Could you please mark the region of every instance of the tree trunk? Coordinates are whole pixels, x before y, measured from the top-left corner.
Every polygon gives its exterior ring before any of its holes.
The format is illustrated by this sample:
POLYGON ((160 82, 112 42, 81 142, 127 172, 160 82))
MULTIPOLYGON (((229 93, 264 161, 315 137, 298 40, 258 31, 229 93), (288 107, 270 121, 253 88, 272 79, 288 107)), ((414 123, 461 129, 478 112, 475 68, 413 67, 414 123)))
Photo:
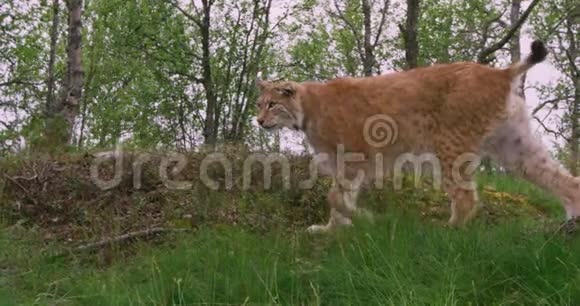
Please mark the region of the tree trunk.
POLYGON ((90 62, 87 73, 83 97, 82 98, 82 109, 80 115, 80 119, 79 136, 77 142, 77 148, 82 149, 85 136, 88 109, 90 100, 89 94, 95 74, 96 67, 95 66, 97 60, 95 57, 95 44, 94 41, 90 48, 89 52, 91 55, 90 62))
POLYGON ((202 47, 202 58, 203 80, 202 84, 206 94, 206 115, 204 125, 204 132, 205 144, 211 145, 215 145, 217 141, 218 123, 216 105, 217 107, 217 95, 215 94, 212 76, 210 45, 211 8, 213 3, 209 0, 202 0, 203 10, 203 16, 200 27, 202 47))
POLYGON ((83 81, 84 74, 82 68, 82 0, 68 0, 69 16, 69 38, 67 50, 68 54, 68 65, 65 86, 65 90, 62 99, 63 108, 62 113, 67 125, 67 144, 72 139, 74 124, 79 111, 79 105, 82 97, 83 81))
POLYGON ((574 99, 571 108, 570 114, 571 126, 570 153, 570 171, 574 176, 578 176, 579 174, 580 152, 579 154, 580 146, 580 72, 577 64, 579 56, 578 44, 579 44, 577 33, 577 24, 574 16, 570 14, 567 19, 567 24, 566 35, 568 36, 569 46, 567 54, 570 67, 571 75, 573 75, 574 89, 574 99))
POLYGON ((274 140, 273 151, 276 152, 280 152, 281 150, 281 134, 279 130, 277 132, 276 130, 274 136, 274 140))
MULTIPOLYGON (((88 65, 87 70, 85 76, 84 87, 81 105, 80 120, 79 135, 77 141, 77 148, 82 150, 84 143, 85 139, 85 135, 87 127, 87 118, 89 110, 89 105, 92 99, 91 94, 91 89, 96 72, 97 58, 97 52, 95 51, 97 42, 101 37, 97 33, 97 32, 93 27, 92 32, 92 40, 89 44, 88 49, 86 53, 90 57, 85 60, 88 60, 88 64, 85 61, 85 66, 88 65)), ((85 41, 85 46, 87 43, 85 41)))
POLYGON ((573 110, 571 114, 571 118, 572 122, 571 127, 571 135, 572 135, 570 143, 571 150, 570 159, 570 167, 571 173, 575 176, 579 176, 580 152, 579 154, 580 146, 580 76, 577 75, 575 85, 575 98, 573 104, 573 110))
POLYGON ((54 103, 54 93, 55 83, 54 68, 58 38, 59 30, 59 0, 53 0, 52 8, 53 12, 53 16, 50 37, 51 37, 50 44, 50 50, 48 68, 47 88, 46 107, 46 115, 53 114, 55 106, 54 103))
POLYGON ((362 0, 363 23, 364 31, 363 36, 364 42, 364 46, 363 71, 365 76, 373 76, 373 69, 375 65, 376 60, 374 56, 374 47, 371 41, 372 37, 371 18, 371 8, 369 0, 362 0))
POLYGON ((418 22, 420 6, 420 0, 407 0, 406 24, 403 35, 404 39, 405 49, 405 56, 407 67, 407 69, 412 69, 418 67, 418 54, 419 50, 418 37, 418 22))
MULTIPOLYGON (((83 81, 82 58, 81 46, 82 44, 82 0, 66 0, 68 15, 67 67, 64 75, 62 87, 60 91, 60 96, 52 101, 47 100, 48 107, 47 112, 47 126, 45 134, 47 150, 51 151, 62 148, 72 143, 74 132, 74 124, 79 112, 79 105, 82 97, 83 81)), ((53 32, 51 35, 51 44, 57 34, 53 32)), ((54 66, 53 71, 49 72, 49 79, 51 73, 54 80, 54 66)), ((53 20, 53 30, 55 30, 53 20)), ((56 51, 56 41, 54 47, 56 51)), ((54 90, 53 86, 50 90, 54 90)))
MULTIPOLYGON (((511 59, 512 63, 516 63, 521 60, 520 41, 520 32, 519 28, 514 34, 510 41, 510 51, 511 59)), ((510 26, 513 27, 518 23, 520 16, 521 4, 521 0, 512 0, 510 12, 510 26)), ((524 86, 526 77, 525 73, 521 77, 518 89, 518 94, 523 98, 525 98, 524 86)))
MULTIPOLYGON (((263 16, 261 16, 262 20, 258 20, 258 24, 259 28, 256 31, 253 44, 251 49, 250 62, 245 80, 245 85, 244 98, 245 102, 240 112, 239 116, 233 116, 238 119, 234 121, 234 139, 239 140, 244 138, 246 133, 247 123, 250 116, 254 99, 257 98, 254 83, 258 76, 263 59, 263 51, 266 46, 270 29, 270 13, 272 5, 272 0, 268 0, 262 11, 263 16)), ((255 9, 259 9, 257 5, 255 9)))
POLYGON ((83 83, 82 56, 82 0, 67 0, 67 4, 69 15, 68 42, 67 49, 67 70, 64 78, 62 94, 59 105, 58 114, 64 121, 64 133, 60 144, 65 145, 70 143, 73 137, 74 131, 74 124, 79 111, 79 106, 82 96, 83 83))

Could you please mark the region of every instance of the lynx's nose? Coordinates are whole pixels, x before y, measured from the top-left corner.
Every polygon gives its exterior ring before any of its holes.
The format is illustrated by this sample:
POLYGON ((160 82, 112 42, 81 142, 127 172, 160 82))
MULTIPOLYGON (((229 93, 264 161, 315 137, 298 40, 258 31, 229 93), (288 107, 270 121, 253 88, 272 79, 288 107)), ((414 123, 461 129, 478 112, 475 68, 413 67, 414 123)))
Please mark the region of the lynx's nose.
POLYGON ((263 126, 264 122, 264 119, 257 119, 257 123, 258 122, 260 126, 263 126))

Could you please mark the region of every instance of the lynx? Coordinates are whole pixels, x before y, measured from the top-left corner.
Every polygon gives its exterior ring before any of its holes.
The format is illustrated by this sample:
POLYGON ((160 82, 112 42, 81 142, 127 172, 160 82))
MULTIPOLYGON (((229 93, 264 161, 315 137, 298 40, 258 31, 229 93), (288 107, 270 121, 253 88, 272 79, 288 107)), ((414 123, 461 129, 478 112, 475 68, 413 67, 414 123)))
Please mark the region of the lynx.
POLYGON ((463 181, 472 181, 474 168, 458 166, 458 161, 467 156, 489 156, 511 171, 553 193, 561 199, 569 220, 580 217, 580 179, 572 176, 555 160, 532 133, 524 101, 517 93, 517 85, 521 75, 546 58, 547 50, 542 42, 534 41, 531 46, 532 53, 523 61, 504 69, 499 69, 468 62, 437 65, 372 77, 338 79, 325 82, 277 82, 257 81, 262 94, 257 99, 258 111, 257 121, 266 130, 286 128, 302 131, 316 153, 329 156, 324 165, 335 180, 328 194, 330 218, 327 224, 310 226, 308 232, 324 232, 332 230, 341 225, 350 225, 354 214, 361 211, 355 206, 359 191, 375 177, 377 164, 371 157, 381 154, 384 171, 390 175, 399 156, 406 154, 434 154, 440 167, 442 187, 451 201, 451 216, 448 222, 454 226, 464 225, 474 217, 478 206, 477 188, 464 186, 463 181), (369 140, 366 130, 369 118, 385 117, 397 129, 390 132, 391 139, 379 145, 369 140), (348 163, 344 170, 339 169, 340 151, 364 154, 366 158, 348 163), (359 180, 361 172, 365 177, 359 180))

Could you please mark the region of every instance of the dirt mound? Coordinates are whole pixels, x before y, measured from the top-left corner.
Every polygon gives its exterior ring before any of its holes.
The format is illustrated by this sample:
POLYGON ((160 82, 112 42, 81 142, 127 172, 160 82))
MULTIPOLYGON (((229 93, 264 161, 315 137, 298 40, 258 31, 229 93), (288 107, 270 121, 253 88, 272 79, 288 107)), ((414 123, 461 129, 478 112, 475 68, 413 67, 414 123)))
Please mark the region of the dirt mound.
MULTIPOLYGON (((61 156, 56 158, 32 158, 3 161, 0 176, 0 209, 8 222, 40 227, 46 237, 69 241, 85 240, 93 236, 103 236, 156 226, 169 225, 187 227, 226 222, 235 224, 246 222, 257 228, 271 227, 272 217, 263 215, 255 204, 268 201, 293 202, 289 207, 305 204, 301 197, 313 194, 296 192, 299 181, 306 180, 308 173, 308 159, 300 156, 289 156, 277 162, 263 161, 261 154, 231 150, 221 155, 204 153, 169 154, 154 152, 107 152, 61 156), (284 172, 282 168, 287 164, 291 172, 289 185, 282 179, 284 172), (271 186, 266 186, 264 178, 264 168, 271 168, 271 186), (263 221, 244 220, 252 216, 263 221), (243 162, 249 159, 256 161, 246 163, 246 170, 243 162), (248 174, 242 176, 244 169, 248 174)), ((293 213, 274 206, 284 214, 293 213)), ((317 205, 321 214, 324 210, 324 205, 317 205)), ((318 197, 312 203, 323 201, 323 197, 318 197)))
MULTIPOLYGON (((304 185, 311 177, 309 156, 267 155, 230 148, 219 153, 168 153, 137 151, 70 154, 54 158, 20 158, 2 161, 0 177, 0 211, 9 224, 19 224, 40 230, 45 238, 74 243, 156 227, 189 228, 227 224, 239 225, 251 230, 266 231, 278 227, 291 230, 326 220, 327 211, 325 197, 330 181, 326 178, 318 178, 309 186, 304 185)), ((370 203, 379 211, 392 204, 420 211, 419 215, 431 220, 443 221, 448 218, 448 201, 444 194, 430 190, 406 188, 400 191, 372 192, 370 197, 363 197, 360 204, 370 203)), ((540 216, 542 212, 527 204, 525 197, 486 190, 483 194, 486 214, 493 217, 519 215, 540 216)))

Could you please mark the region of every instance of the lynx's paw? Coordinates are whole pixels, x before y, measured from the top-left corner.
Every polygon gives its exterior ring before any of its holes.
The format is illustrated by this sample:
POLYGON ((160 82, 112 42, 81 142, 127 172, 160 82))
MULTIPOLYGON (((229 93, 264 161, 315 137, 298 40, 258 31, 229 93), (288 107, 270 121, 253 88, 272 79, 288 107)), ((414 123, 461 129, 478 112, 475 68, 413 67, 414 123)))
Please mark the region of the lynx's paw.
POLYGON ((347 218, 335 218, 328 223, 329 224, 323 225, 313 225, 309 227, 308 227, 306 231, 311 234, 326 233, 332 232, 333 231, 338 227, 348 227, 353 226, 351 219, 347 218))
POLYGON ((580 217, 576 217, 568 220, 561 226, 561 232, 566 235, 572 235, 577 233, 580 227, 580 217))
POLYGON ((312 225, 306 229, 306 232, 310 234, 318 234, 327 233, 330 231, 330 227, 327 225, 312 225))

